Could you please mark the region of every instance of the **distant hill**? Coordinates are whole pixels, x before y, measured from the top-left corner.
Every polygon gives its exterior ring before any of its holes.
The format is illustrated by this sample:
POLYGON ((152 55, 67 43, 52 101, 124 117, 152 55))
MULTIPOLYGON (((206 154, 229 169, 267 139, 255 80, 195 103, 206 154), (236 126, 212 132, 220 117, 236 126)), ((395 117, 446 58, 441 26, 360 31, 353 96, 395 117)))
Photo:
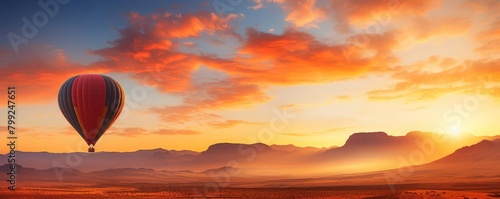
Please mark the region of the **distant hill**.
POLYGON ((429 168, 465 169, 478 168, 489 170, 496 170, 500 175, 500 140, 483 140, 476 144, 470 146, 466 146, 457 150, 453 153, 445 157, 431 163, 425 166, 429 168))
POLYGON ((500 170, 498 166, 500 165, 500 140, 490 141, 492 140, 484 140, 475 144, 461 148, 449 155, 433 162, 418 166, 395 169, 383 172, 384 177, 392 184, 425 183, 438 183, 442 182, 455 183, 479 183, 487 181, 492 189, 497 189, 500 185, 500 170))
MULTIPOLYGON (((391 186, 397 186, 412 183, 437 183, 445 181, 449 183, 479 183, 485 181, 500 182, 500 170, 498 166, 500 162, 500 140, 483 140, 478 143, 461 148, 449 155, 440 159, 424 165, 403 167, 395 169, 361 173, 345 174, 332 174, 324 173, 320 176, 309 175, 306 179, 292 175, 283 175, 282 164, 278 163, 274 166, 250 167, 229 166, 215 167, 197 172, 189 170, 165 170, 146 168, 114 168, 97 171, 83 172, 68 168, 55 168, 41 169, 27 168, 21 165, 17 165, 17 179, 24 181, 45 182, 66 182, 99 184, 104 183, 123 184, 132 183, 169 183, 176 184, 180 183, 192 186, 204 186, 208 182, 223 182, 230 181, 232 186, 249 186, 262 187, 278 187, 320 185, 324 186, 329 185, 352 185, 375 184, 391 186)), ((261 151, 272 150, 260 144, 254 145, 226 144, 213 146, 205 155, 209 156, 217 154, 226 147, 250 147, 261 146, 266 148, 261 151)), ((295 165, 286 165, 290 167, 294 167, 294 171, 308 173, 307 167, 299 167, 295 165)), ((8 165, 2 165, 0 170, 8 172, 8 165)), ((355 138, 356 144, 364 141, 356 141, 365 137, 355 138)), ((381 139, 385 139, 383 134, 377 134, 381 139)), ((493 188, 497 187, 498 183, 492 183, 493 188)), ((268 151, 272 154, 282 152, 268 151)), ((163 152, 161 149, 155 152, 163 152)), ((151 156, 155 154, 149 152, 151 156)), ((277 157, 272 155, 268 157, 277 157)))
POLYGON ((83 152, 67 153, 30 152, 17 151, 17 163, 26 167, 40 169, 48 169, 54 167, 70 167, 84 172, 102 170, 113 168, 154 168, 158 169, 163 168, 171 163, 189 160, 199 155, 199 153, 192 151, 180 151, 160 149, 154 149, 150 150, 141 150, 133 152, 105 152, 87 153, 83 152))
MULTIPOLYGON (((41 170, 32 168, 27 168, 21 165, 16 165, 16 179, 23 181, 40 181, 44 182, 45 181, 49 182, 64 181, 85 181, 90 180, 89 176, 77 170, 64 168, 57 168, 57 167, 46 169, 41 170)), ((9 164, 4 165, 0 166, 0 171, 9 171, 9 164)))
POLYGON ((443 157, 464 146, 475 144, 486 137, 477 137, 469 135, 463 135, 459 137, 443 136, 434 133, 414 131, 408 133, 404 136, 391 136, 384 132, 365 132, 352 134, 343 146, 327 150, 311 159, 312 162, 324 163, 325 170, 320 170, 320 172, 341 173, 353 173, 373 171, 395 168, 411 165, 419 165, 431 162, 443 157), (409 159, 411 155, 419 154, 419 158, 409 159), (408 159, 407 161, 401 161, 401 159, 408 159), (328 166, 330 165, 338 165, 336 166, 328 166))
POLYGON ((264 176, 309 174, 314 173, 319 175, 328 174, 354 173, 390 169, 404 166, 408 164, 424 164, 441 158, 464 146, 470 145, 480 141, 485 137, 466 136, 460 137, 445 137, 440 142, 435 141, 436 134, 423 132, 411 132, 404 136, 390 136, 384 132, 367 132, 352 134, 343 146, 327 148, 299 147, 292 145, 268 145, 260 143, 251 144, 221 143, 212 145, 202 152, 196 152, 187 150, 181 151, 160 149, 142 150, 131 152, 61 153, 35 152, 17 152, 17 163, 25 167, 43 170, 59 167, 74 169, 83 172, 89 172, 113 169, 148 169, 172 171, 184 171, 201 172, 215 168, 236 167, 245 169, 240 175, 260 175, 264 176), (406 158, 416 152, 424 153, 423 158, 416 162, 401 162, 400 158, 406 158), (302 172, 298 173, 290 172, 301 168, 302 172))
POLYGON ((333 146, 329 148, 323 147, 325 148, 307 147, 300 147, 290 144, 286 145, 270 145, 271 148, 277 150, 293 152, 310 153, 316 153, 325 151, 329 149, 336 148, 337 148, 337 146, 333 146))
MULTIPOLYGON (((67 182, 90 183, 122 183, 137 182, 160 183, 166 183, 173 182, 171 183, 188 182, 203 182, 209 180, 210 176, 204 173, 197 173, 190 171, 173 171, 157 170, 141 168, 131 168, 109 169, 101 171, 83 172, 76 170, 64 168, 53 168, 40 170, 36 169, 23 167, 22 165, 17 165, 16 170, 16 178, 21 181, 50 182, 67 182)), ((8 171, 9 165, 2 165, 0 168, 3 171, 8 171)))

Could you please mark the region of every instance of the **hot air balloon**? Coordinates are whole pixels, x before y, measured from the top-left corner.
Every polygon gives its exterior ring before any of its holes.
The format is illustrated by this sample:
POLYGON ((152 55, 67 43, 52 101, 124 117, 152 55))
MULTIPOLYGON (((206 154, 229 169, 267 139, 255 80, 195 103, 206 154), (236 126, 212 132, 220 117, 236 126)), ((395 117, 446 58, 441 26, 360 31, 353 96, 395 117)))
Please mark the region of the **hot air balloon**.
POLYGON ((124 90, 118 82, 110 77, 98 74, 82 74, 70 78, 64 82, 59 91, 58 98, 59 107, 64 116, 71 125, 80 135, 86 142, 89 146, 88 152, 95 152, 94 146, 99 139, 114 122, 122 111, 125 100, 124 90))

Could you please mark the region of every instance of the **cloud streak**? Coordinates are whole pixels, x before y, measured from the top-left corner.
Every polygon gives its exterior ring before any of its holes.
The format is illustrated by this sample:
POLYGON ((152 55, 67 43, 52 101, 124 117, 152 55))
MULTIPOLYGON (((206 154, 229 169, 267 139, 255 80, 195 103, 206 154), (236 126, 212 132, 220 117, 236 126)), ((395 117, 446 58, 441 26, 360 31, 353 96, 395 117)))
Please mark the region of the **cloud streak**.
POLYGON ((129 127, 125 128, 113 128, 105 134, 110 135, 120 136, 131 137, 135 137, 149 135, 196 135, 201 133, 201 132, 193 130, 185 129, 168 129, 162 128, 155 130, 150 130, 139 127, 129 127))
MULTIPOLYGON (((472 15, 465 13, 463 9, 474 8, 474 13, 481 13, 488 18, 494 16, 495 5, 482 6, 472 2, 465 3, 456 8, 462 11, 445 15, 432 13, 443 8, 444 2, 438 0, 396 1, 385 0, 331 1, 254 0, 255 5, 249 8, 256 12, 266 10, 269 4, 277 5, 283 12, 282 20, 287 23, 282 27, 273 27, 273 32, 263 31, 257 26, 238 27, 237 21, 247 19, 243 13, 234 13, 221 16, 208 11, 187 12, 183 13, 161 12, 146 14, 132 12, 127 15, 128 24, 119 30, 119 37, 109 42, 108 46, 89 51, 100 60, 86 65, 71 62, 64 49, 34 44, 18 55, 0 48, 0 84, 5 85, 16 85, 23 94, 22 102, 27 104, 46 103, 55 100, 59 86, 68 78, 79 73, 124 73, 137 82, 153 86, 160 92, 180 97, 180 104, 168 104, 148 109, 148 113, 156 114, 164 122, 178 124, 198 123, 217 128, 229 128, 239 125, 251 125, 257 123, 240 120, 226 120, 217 111, 254 108, 259 104, 268 103, 280 97, 268 94, 269 88, 285 86, 328 84, 373 76, 387 76, 394 84, 370 91, 366 94, 369 100, 391 100, 422 101, 435 99, 446 94, 475 92, 479 77, 492 77, 492 82, 497 83, 498 75, 495 65, 499 64, 498 57, 500 36, 498 20, 490 20, 479 28, 472 15), (397 54, 404 45, 404 38, 424 44, 434 38, 443 38, 457 35, 465 36, 472 35, 476 45, 474 52, 479 54, 473 58, 431 56, 427 59, 402 66, 397 54), (203 67, 224 75, 209 81, 198 82, 194 76, 203 67), (221 46, 230 48, 230 53, 201 53, 195 50, 187 52, 182 49, 216 48, 221 46), (339 40, 331 41, 319 36, 326 30, 331 30, 331 35, 339 40), (385 22, 377 31, 364 31, 366 26, 385 22), (151 75, 156 78, 144 82, 144 78, 151 75)), ((187 134, 195 132, 170 130, 157 131, 162 134, 187 134)), ((128 131, 127 135, 140 135, 144 129, 121 129, 128 131)), ((335 93, 337 100, 350 100, 349 94, 335 93)), ((485 94, 497 97, 497 88, 493 87, 485 94)))
POLYGON ((219 122, 215 122, 209 123, 209 125, 215 128, 230 128, 239 125, 254 125, 265 124, 265 122, 252 122, 240 120, 224 120, 226 121, 219 122))

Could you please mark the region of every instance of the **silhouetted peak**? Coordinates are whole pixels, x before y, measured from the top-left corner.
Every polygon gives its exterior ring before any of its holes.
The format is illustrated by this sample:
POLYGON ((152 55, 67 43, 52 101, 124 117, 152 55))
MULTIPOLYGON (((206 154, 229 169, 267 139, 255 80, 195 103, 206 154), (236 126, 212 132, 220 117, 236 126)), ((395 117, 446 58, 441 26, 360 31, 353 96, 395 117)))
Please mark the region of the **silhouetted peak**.
POLYGON ((268 145, 261 143, 250 144, 230 143, 217 143, 219 144, 214 144, 208 147, 208 149, 203 153, 219 153, 236 152, 239 150, 241 150, 241 147, 253 147, 259 150, 269 149, 270 148, 268 145))
POLYGON ((168 150, 161 148, 156 148, 154 149, 145 149, 139 150, 136 152, 168 152, 168 150))
POLYGON ((474 152, 482 150, 482 149, 486 149, 494 147, 494 146, 499 144, 499 143, 492 141, 484 139, 478 143, 473 145, 462 147, 462 148, 457 150, 456 152, 462 152, 467 151, 469 152, 474 151, 474 152))
POLYGON ((463 147, 457 150, 453 153, 437 161, 433 164, 447 163, 448 164, 452 163, 455 164, 476 164, 479 162, 492 162, 492 163, 500 161, 500 155, 496 152, 500 151, 500 143, 493 141, 487 140, 485 139, 476 144, 469 146, 463 147))
MULTIPOLYGON (((1 165, 0 168, 2 171, 8 171, 10 168, 11 164, 3 164, 5 165, 1 165)), ((20 169, 24 168, 20 165, 16 165, 16 167, 15 165, 16 169, 20 169)))
POLYGON ((387 133, 383 132, 362 132, 358 133, 355 133, 351 135, 344 146, 354 145, 367 144, 377 143, 381 141, 384 141, 389 137, 387 133))
POLYGON ((485 139, 480 142, 476 144, 471 146, 471 147, 475 146, 473 147, 490 147, 498 144, 498 142, 493 141, 485 139))
POLYGON ((223 166, 223 167, 212 169, 207 170, 202 172, 203 173, 209 174, 221 172, 228 172, 233 173, 231 172, 236 171, 239 169, 231 166, 223 166))
POLYGON ((500 144, 496 142, 484 139, 478 143, 470 146, 463 147, 455 151, 456 152, 451 155, 475 154, 488 155, 485 153, 489 153, 490 150, 496 148, 500 147, 500 144))

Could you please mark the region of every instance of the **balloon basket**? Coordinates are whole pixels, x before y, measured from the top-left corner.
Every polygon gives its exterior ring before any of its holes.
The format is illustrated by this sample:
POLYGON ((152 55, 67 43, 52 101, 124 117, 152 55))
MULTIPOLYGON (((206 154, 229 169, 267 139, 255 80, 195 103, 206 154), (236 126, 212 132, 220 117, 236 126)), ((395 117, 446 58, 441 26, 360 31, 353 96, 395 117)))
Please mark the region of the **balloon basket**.
POLYGON ((90 148, 89 146, 88 151, 89 152, 95 152, 95 148, 90 148))

